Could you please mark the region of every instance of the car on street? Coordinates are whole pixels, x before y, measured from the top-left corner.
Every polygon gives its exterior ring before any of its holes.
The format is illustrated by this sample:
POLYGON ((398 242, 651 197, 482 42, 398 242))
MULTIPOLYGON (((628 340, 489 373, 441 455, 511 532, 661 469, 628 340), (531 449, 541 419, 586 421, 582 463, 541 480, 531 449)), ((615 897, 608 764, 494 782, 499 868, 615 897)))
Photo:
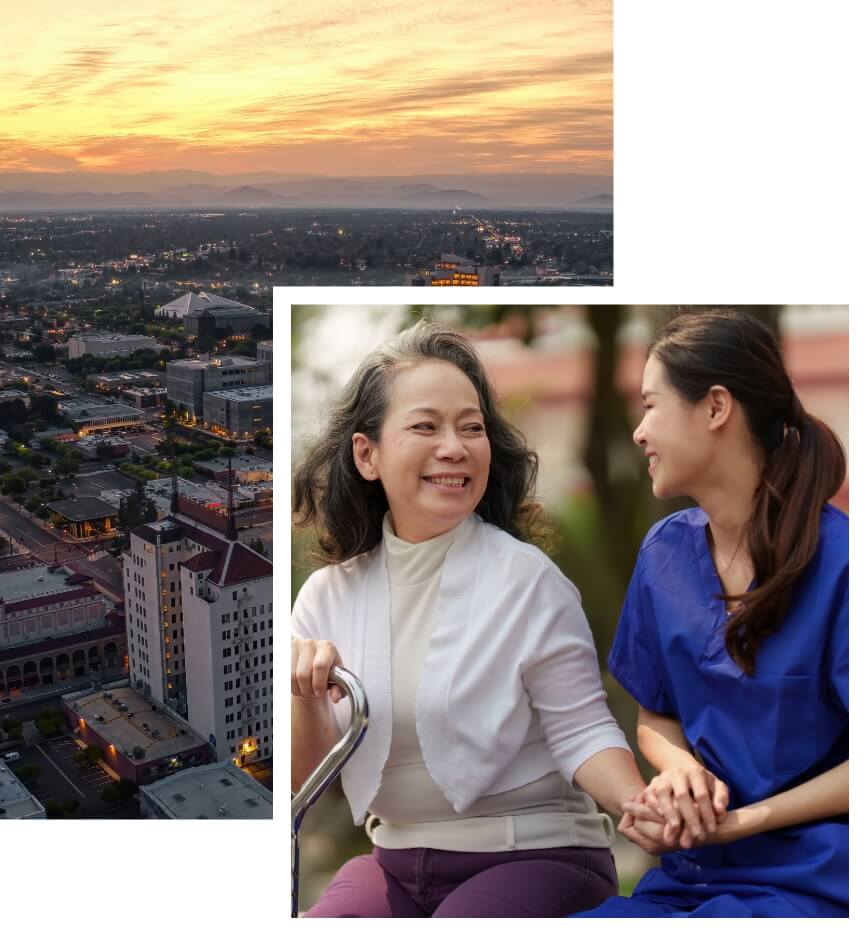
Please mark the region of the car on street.
POLYGON ((12 751, 3 755, 4 762, 8 763, 12 763, 20 759, 20 753, 16 751, 12 751))

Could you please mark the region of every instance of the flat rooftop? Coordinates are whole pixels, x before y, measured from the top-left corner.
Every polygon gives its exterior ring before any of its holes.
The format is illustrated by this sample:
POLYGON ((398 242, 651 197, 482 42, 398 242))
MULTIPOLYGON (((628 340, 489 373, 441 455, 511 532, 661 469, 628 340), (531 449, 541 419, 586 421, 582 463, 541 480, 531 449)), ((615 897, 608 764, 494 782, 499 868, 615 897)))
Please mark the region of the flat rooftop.
POLYGON ((63 701, 70 705, 79 717, 84 719, 89 727, 134 763, 143 763, 167 757, 207 743, 182 720, 174 716, 134 689, 128 686, 110 689, 111 697, 107 699, 102 691, 96 692, 73 693, 63 696, 63 701), (133 751, 137 747, 144 751, 144 757, 135 757, 133 751), (116 702, 127 706, 126 712, 116 702), (155 730, 159 735, 153 737, 155 730))
POLYGON ((118 334, 109 333, 105 334, 83 334, 72 336, 80 340, 109 344, 113 343, 133 341, 150 343, 155 341, 154 337, 137 334, 118 334))
POLYGON ((94 377, 94 382, 110 384, 110 383, 131 382, 138 380, 152 380, 156 378, 164 379, 164 375, 157 372, 145 370, 140 371, 115 373, 101 373, 88 376, 94 377))
POLYGON ((94 404, 80 403, 73 406, 67 405, 64 412, 75 422, 86 421, 90 419, 126 419, 130 418, 143 419, 142 411, 124 404, 94 404))
POLYGON ((168 363, 167 368, 174 369, 178 368, 195 369, 220 368, 239 366, 261 367, 262 363, 255 359, 238 355, 230 356, 215 356, 204 359, 191 359, 172 361, 168 363))
POLYGON ((11 770, 10 766, 0 762, 0 819, 22 819, 38 817, 44 817, 44 809, 41 803, 32 795, 11 770))
POLYGON ((77 497, 79 498, 50 502, 46 505, 53 511, 71 521, 82 521, 92 519, 101 519, 117 515, 118 510, 100 498, 89 496, 77 497))
MULTIPOLYGON (((233 455, 232 460, 232 471, 240 471, 251 470, 272 472, 273 466, 271 461, 250 455, 233 455)), ((219 472, 228 470, 228 458, 222 457, 206 460, 194 460, 194 465, 207 471, 219 472)))
POLYGON ((209 391, 206 395, 239 402, 265 400, 273 399, 273 385, 257 386, 241 387, 232 389, 213 391, 209 391))
POLYGON ((272 793, 229 760, 217 763, 189 768, 141 788, 140 792, 160 805, 162 809, 176 819, 272 819, 273 812, 272 793))
POLYGON ((79 584, 67 582, 73 573, 61 567, 52 572, 47 566, 37 565, 30 568, 26 568, 0 573, 0 595, 7 604, 18 600, 66 592, 76 591, 80 588, 79 584))

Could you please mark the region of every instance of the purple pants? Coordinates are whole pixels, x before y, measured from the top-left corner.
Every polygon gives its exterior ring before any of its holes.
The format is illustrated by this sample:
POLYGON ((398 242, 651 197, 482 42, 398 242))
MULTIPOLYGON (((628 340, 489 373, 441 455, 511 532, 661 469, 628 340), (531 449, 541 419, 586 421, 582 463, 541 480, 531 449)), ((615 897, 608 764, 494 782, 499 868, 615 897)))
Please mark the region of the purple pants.
POLYGON ((556 848, 487 853, 458 852, 424 848, 390 849, 375 847, 372 854, 353 858, 340 869, 318 902, 304 916, 315 918, 358 917, 561 917, 594 907, 618 891, 616 870, 611 852, 605 848, 556 848))

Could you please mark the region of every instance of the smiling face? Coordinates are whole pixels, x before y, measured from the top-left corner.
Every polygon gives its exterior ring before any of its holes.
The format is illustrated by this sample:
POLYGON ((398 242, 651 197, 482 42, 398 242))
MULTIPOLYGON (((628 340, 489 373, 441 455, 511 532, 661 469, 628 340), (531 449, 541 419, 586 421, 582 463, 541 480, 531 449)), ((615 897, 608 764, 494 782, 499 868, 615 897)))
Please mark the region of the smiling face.
POLYGON ((491 451, 475 387, 465 374, 452 364, 438 360, 427 360, 399 372, 392 381, 388 410, 377 442, 359 432, 352 437, 356 466, 365 479, 382 481, 396 534, 408 542, 419 542, 432 538, 454 527, 475 510, 486 490, 491 457, 491 451))
POLYGON ((712 466, 715 450, 705 408, 701 403, 692 404, 677 393, 668 381, 664 365, 652 354, 646 363, 642 384, 644 415, 633 435, 634 442, 642 448, 649 461, 648 467, 654 496, 662 499, 680 496, 693 496, 712 466))

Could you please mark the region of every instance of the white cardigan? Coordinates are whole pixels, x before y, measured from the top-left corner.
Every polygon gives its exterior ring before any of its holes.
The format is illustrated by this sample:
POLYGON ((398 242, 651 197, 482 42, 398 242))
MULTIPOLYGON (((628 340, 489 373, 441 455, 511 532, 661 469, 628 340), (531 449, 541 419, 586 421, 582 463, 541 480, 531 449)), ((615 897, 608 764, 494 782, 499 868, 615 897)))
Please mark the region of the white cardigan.
MULTIPOLYGON (((575 587, 542 552, 472 515, 464 522, 444 561, 440 588, 439 617, 425 659, 416 702, 416 718, 420 748, 431 777, 459 814, 478 798, 523 786, 557 769, 571 784, 576 768, 604 748, 630 748, 607 706, 592 636, 575 587)), ((363 555, 313 572, 299 592, 292 612, 293 636, 333 641, 346 667, 360 678, 368 697, 370 718, 367 736, 342 772, 342 784, 356 824, 360 824, 378 790, 390 749, 392 724, 389 588, 382 544, 363 555)), ((340 731, 349 725, 349 702, 345 698, 335 708, 340 731)))

